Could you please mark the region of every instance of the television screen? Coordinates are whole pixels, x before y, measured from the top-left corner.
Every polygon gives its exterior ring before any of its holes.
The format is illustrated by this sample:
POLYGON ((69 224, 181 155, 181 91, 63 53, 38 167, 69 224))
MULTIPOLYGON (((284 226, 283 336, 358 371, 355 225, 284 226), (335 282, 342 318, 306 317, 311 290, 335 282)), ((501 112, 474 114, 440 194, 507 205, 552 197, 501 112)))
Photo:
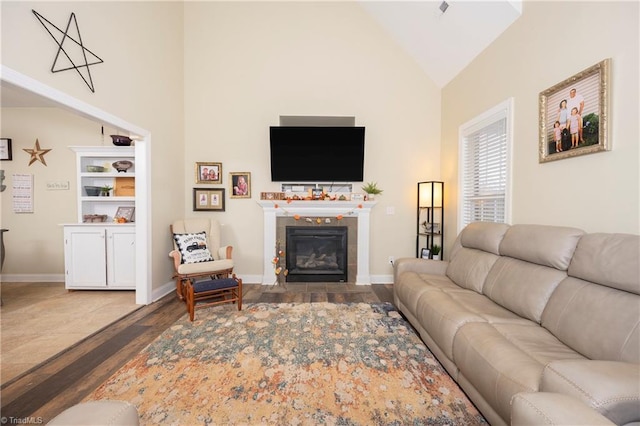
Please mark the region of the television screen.
POLYGON ((271 177, 273 182, 362 182, 364 165, 364 143, 365 127, 305 127, 271 126, 270 131, 270 143, 271 177))

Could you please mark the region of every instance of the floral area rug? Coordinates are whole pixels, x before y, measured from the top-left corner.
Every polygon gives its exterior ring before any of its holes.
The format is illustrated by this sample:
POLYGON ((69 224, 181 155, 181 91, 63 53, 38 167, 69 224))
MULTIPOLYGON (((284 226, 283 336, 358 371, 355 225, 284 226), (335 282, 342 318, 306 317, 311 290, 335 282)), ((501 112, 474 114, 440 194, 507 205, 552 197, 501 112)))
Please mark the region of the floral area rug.
POLYGON ((240 312, 232 304, 197 310, 195 322, 191 323, 185 315, 90 395, 86 400, 112 399, 129 401, 137 406, 141 425, 319 425, 467 425, 487 423, 435 359, 412 329, 391 304, 353 304, 307 303, 303 304, 246 304, 240 312))

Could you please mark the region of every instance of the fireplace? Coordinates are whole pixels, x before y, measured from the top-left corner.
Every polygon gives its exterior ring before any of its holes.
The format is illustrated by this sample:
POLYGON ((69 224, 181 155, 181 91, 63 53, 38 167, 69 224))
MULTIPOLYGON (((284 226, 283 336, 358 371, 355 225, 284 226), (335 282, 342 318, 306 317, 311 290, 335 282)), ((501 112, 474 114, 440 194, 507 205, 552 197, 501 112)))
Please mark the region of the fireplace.
MULTIPOLYGON (((258 204, 262 207, 264 214, 263 269, 262 284, 272 285, 274 281, 274 266, 272 262, 276 246, 286 244, 285 229, 280 236, 281 224, 286 222, 286 226, 298 226, 302 225, 318 227, 318 218, 326 225, 330 223, 347 225, 349 231, 348 244, 349 260, 348 271, 348 278, 357 285, 371 285, 369 254, 370 214, 377 201, 291 201, 259 200, 258 204)), ((288 251, 285 246, 284 251, 288 251)))
POLYGON ((286 226, 286 267, 288 271, 287 282, 347 282, 348 274, 347 263, 347 244, 348 232, 347 227, 341 226, 306 227, 286 226))

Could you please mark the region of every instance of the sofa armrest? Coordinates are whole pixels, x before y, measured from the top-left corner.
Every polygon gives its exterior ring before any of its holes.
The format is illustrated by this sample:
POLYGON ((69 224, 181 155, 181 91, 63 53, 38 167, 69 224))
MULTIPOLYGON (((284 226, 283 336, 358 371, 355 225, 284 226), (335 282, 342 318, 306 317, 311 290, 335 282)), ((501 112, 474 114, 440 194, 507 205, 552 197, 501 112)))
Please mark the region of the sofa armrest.
POLYGON ((173 260, 174 266, 175 271, 177 271, 179 266, 181 263, 181 255, 179 251, 177 250, 171 250, 173 251, 169 252, 169 258, 170 256, 173 260))
POLYGON ((218 255, 220 259, 231 259, 232 257, 232 253, 233 247, 231 246, 222 246, 224 247, 220 247, 218 251, 218 255))
POLYGON ((445 275, 449 262, 447 261, 440 261, 427 259, 411 258, 400 258, 394 264, 394 282, 397 282, 397 278, 404 272, 414 272, 424 274, 441 275, 445 275))
POLYGON ((622 362, 594 360, 564 360, 552 362, 546 366, 543 372, 540 387, 540 391, 560 393, 574 397, 593 408, 616 424, 624 424, 640 421, 640 365, 622 362))
POLYGON ((522 392, 514 395, 511 401, 511 426, 567 425, 611 425, 615 424, 595 410, 576 398, 562 394, 547 392, 522 392))

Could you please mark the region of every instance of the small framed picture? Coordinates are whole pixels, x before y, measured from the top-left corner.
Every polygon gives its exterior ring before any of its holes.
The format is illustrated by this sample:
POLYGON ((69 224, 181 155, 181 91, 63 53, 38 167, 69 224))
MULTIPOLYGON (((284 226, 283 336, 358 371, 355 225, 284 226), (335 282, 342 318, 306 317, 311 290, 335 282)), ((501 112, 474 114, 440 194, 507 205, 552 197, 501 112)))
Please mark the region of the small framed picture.
POLYGON ((421 258, 424 259, 429 259, 430 252, 429 249, 425 248, 422 248, 421 251, 421 258))
POLYGON ((222 184, 222 163, 210 162, 197 162, 195 168, 195 172, 196 178, 195 180, 196 184, 222 184))
POLYGON ((118 207, 115 217, 117 219, 123 219, 127 222, 133 222, 135 219, 134 213, 135 211, 135 207, 129 206, 125 207, 118 207))
POLYGON ((225 211, 225 188, 220 188, 212 189, 206 188, 193 188, 193 211, 225 211))
POLYGON ((250 176, 251 176, 249 172, 234 172, 230 173, 231 187, 231 198, 251 198, 251 183, 250 176))
POLYGON ((12 159, 12 140, 7 138, 1 138, 0 141, 0 160, 5 161, 11 161, 12 159))

